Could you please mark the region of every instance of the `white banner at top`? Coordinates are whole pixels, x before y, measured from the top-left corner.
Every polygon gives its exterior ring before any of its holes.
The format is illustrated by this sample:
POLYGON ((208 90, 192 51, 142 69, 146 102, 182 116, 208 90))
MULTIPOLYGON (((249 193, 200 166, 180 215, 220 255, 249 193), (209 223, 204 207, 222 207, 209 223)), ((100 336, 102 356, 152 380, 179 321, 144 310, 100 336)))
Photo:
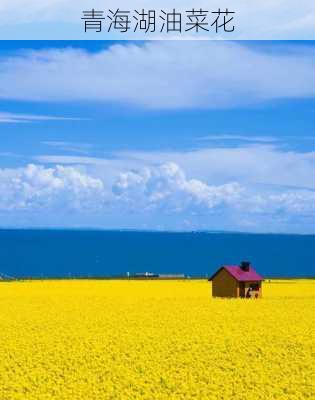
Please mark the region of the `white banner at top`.
POLYGON ((132 1, 122 0, 76 0, 71 2, 67 0, 0 0, 0 40, 161 40, 173 39, 182 40, 200 39, 205 40, 315 40, 315 2, 308 0, 188 0, 136 0, 132 1))

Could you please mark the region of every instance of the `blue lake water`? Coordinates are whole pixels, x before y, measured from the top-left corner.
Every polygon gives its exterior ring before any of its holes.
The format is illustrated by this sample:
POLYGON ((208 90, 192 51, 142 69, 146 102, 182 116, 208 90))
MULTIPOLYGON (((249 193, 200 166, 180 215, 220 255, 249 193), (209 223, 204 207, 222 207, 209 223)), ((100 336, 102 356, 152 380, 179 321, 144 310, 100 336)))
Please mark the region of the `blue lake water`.
POLYGON ((86 276, 115 275, 148 271, 158 273, 183 273, 189 275, 211 275, 221 264, 237 264, 242 260, 250 260, 259 272, 266 276, 315 276, 315 235, 240 234, 235 233, 180 233, 74 230, 0 230, 0 273, 16 277, 37 277, 86 276))

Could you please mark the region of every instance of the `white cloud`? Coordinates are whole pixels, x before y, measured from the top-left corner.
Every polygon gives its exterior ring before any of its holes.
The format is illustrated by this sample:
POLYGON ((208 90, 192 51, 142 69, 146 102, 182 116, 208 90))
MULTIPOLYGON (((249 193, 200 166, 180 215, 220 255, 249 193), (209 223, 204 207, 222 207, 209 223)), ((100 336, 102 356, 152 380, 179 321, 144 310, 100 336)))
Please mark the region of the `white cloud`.
POLYGON ((144 168, 139 171, 131 171, 120 173, 118 178, 113 187, 113 191, 116 195, 118 199, 132 208, 148 210, 158 207, 171 211, 180 212, 186 210, 194 212, 194 208, 202 207, 210 210, 220 205, 228 204, 238 200, 242 191, 241 187, 236 182, 218 186, 210 186, 200 180, 194 179, 187 179, 183 170, 174 163, 167 163, 154 168, 144 168))
POLYGON ((52 121, 65 121, 82 120, 79 118, 72 118, 68 117, 52 116, 42 115, 22 114, 18 113, 0 112, 0 123, 26 123, 31 122, 52 121))
POLYGON ((252 196, 249 196, 244 199, 244 206, 252 213, 276 215, 284 216, 288 218, 294 216, 301 219, 306 216, 311 217, 314 221, 315 215, 315 191, 305 190, 295 191, 291 190, 276 194, 256 194, 252 196))
POLYGON ((248 185, 271 185, 282 186, 303 187, 315 189, 315 151, 306 152, 288 151, 282 150, 274 146, 257 144, 258 145, 244 146, 233 148, 220 148, 216 147, 182 152, 171 151, 157 152, 121 152, 115 155, 120 159, 130 163, 133 161, 139 165, 145 165, 149 164, 153 165, 172 161, 188 172, 190 178, 196 176, 200 179, 216 184, 220 184, 232 181, 236 181, 248 185))
POLYGON ((36 216, 44 227, 49 214, 53 216, 53 221, 61 221, 64 226, 71 225, 71 216, 76 215, 76 226, 80 224, 82 215, 90 222, 96 216, 97 226, 108 227, 108 219, 116 221, 116 227, 121 228, 129 227, 128 222, 133 214, 136 219, 134 227, 139 228, 139 221, 145 221, 147 227, 153 229, 168 222, 169 229, 174 228, 174 218, 177 222, 177 227, 184 229, 192 226, 196 229, 219 229, 265 231, 288 231, 293 228, 300 232, 314 230, 315 210, 315 191, 292 189, 264 189, 257 187, 243 185, 238 182, 229 182, 221 185, 211 184, 199 179, 187 178, 184 170, 174 163, 165 163, 160 165, 120 171, 110 185, 111 179, 106 179, 106 169, 103 178, 86 170, 81 166, 72 167, 56 166, 49 168, 39 165, 31 165, 21 168, 0 170, 0 214, 6 217, 22 212, 24 216, 36 216))
POLYGON ((128 208, 135 210, 150 210, 158 208, 172 212, 194 213, 228 209, 232 210, 236 213, 263 214, 275 215, 279 214, 289 216, 302 216, 306 215, 315 217, 315 190, 286 190, 271 192, 255 189, 241 185, 237 181, 221 185, 210 185, 198 179, 187 179, 186 174, 176 163, 167 163, 159 166, 121 173, 113 187, 113 191, 118 200, 126 204, 128 208))
POLYGON ((126 45, 116 44, 105 50, 95 53, 72 49, 33 51, 0 60, 0 98, 39 101, 64 101, 87 100, 123 103, 149 108, 162 109, 185 108, 226 108, 278 99, 315 97, 315 53, 311 48, 291 45, 285 55, 258 51, 257 49, 233 42, 209 42, 205 41, 179 42, 165 42, 150 42, 140 45, 130 44, 126 45))
POLYGON ((301 152, 286 149, 273 145, 255 144, 236 147, 215 147, 184 151, 129 151, 112 153, 110 158, 102 158, 66 155, 43 155, 33 158, 38 162, 46 164, 83 165, 95 171, 111 171, 111 176, 116 175, 122 170, 131 170, 146 167, 153 167, 165 163, 173 162, 186 172, 189 179, 196 178, 219 185, 233 181, 249 186, 261 185, 281 187, 290 187, 315 189, 315 151, 301 152))
POLYGON ((32 210, 49 209, 63 211, 66 209, 72 209, 80 211, 85 210, 89 210, 101 206, 104 199, 104 186, 102 181, 87 175, 75 168, 59 166, 50 168, 31 164, 23 168, 13 169, 0 169, 0 211, 32 210))

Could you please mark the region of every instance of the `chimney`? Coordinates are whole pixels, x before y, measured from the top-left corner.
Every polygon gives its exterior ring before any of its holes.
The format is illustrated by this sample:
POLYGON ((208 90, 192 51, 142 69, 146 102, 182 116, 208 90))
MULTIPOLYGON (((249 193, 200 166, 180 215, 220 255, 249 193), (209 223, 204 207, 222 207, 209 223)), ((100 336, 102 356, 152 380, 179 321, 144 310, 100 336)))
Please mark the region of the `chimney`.
POLYGON ((246 272, 249 271, 251 263, 248 261, 242 261, 240 265, 240 268, 244 271, 246 272))

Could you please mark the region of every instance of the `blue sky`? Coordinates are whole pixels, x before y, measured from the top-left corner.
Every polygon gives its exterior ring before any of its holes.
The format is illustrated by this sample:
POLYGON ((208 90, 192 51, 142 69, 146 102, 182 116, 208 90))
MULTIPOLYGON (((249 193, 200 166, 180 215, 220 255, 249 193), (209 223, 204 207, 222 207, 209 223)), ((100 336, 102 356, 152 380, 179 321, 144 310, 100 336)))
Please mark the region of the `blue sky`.
POLYGON ((315 233, 315 134, 314 129, 315 101, 315 42, 75 42, 8 42, 1 42, 0 53, 0 226, 48 226, 184 230, 192 229, 311 233, 315 233))

